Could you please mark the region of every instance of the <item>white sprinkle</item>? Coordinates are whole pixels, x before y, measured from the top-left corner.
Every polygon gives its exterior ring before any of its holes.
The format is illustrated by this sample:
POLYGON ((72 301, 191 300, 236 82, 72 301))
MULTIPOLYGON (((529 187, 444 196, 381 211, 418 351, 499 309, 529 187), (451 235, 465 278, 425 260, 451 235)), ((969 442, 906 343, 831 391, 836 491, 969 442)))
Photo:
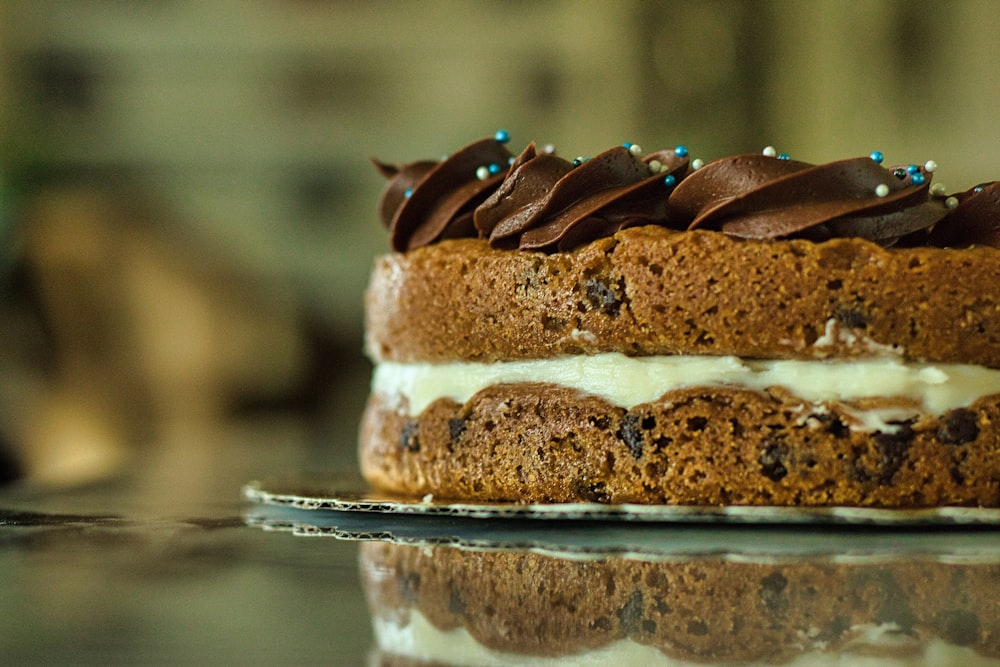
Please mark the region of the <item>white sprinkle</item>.
POLYGON ((879 184, 875 189, 876 196, 881 197, 886 197, 889 193, 889 189, 888 185, 884 184, 879 184))
POLYGON ((422 502, 425 503, 429 503, 433 502, 433 494, 427 494, 422 497, 422 502))
POLYGON ((551 144, 546 144, 543 148, 543 153, 550 154, 554 154, 556 151, 554 144, 549 143, 551 144))
POLYGON ((634 156, 638 156, 642 154, 642 150, 640 146, 636 144, 631 144, 628 149, 630 153, 634 156))
POLYGON ((959 203, 958 199, 954 196, 950 196, 944 201, 946 209, 953 209, 957 207, 959 203))
POLYGON ((763 149, 762 154, 768 157, 774 157, 778 154, 774 146, 768 146, 763 149))
POLYGON ((697 170, 704 166, 703 160, 697 158, 692 160, 690 164, 692 170, 697 170))
POLYGON ((931 196, 938 197, 942 197, 946 195, 946 188, 944 184, 938 183, 934 183, 931 187, 929 191, 931 196))
POLYGON ((938 168, 938 164, 932 160, 928 160, 924 166, 925 171, 932 173, 938 168))
POLYGON ((489 170, 487 166, 480 166, 476 171, 476 176, 478 180, 484 180, 488 179, 490 175, 489 170))
POLYGON ((651 174, 656 174, 660 173, 662 167, 662 163, 657 160, 652 160, 648 163, 648 167, 651 174))

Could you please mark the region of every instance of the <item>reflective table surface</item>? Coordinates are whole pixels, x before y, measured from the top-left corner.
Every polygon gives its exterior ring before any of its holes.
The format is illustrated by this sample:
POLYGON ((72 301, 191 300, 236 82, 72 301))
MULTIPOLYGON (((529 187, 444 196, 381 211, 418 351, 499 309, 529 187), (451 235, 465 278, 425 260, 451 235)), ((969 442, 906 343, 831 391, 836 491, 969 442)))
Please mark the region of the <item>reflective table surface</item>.
POLYGON ((248 502, 236 484, 211 500, 149 498, 128 485, 112 483, 56 494, 15 487, 0 492, 0 664, 329 664, 333 665, 622 664, 1000 664, 1000 532, 989 528, 922 528, 676 524, 654 522, 493 520, 308 510, 248 502))

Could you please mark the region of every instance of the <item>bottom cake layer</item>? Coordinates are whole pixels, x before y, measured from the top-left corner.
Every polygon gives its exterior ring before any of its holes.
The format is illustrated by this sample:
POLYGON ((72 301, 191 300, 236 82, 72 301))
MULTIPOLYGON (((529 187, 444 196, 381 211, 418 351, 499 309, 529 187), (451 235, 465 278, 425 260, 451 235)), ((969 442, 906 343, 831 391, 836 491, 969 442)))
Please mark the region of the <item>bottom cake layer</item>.
POLYGON ((995 560, 951 562, 947 559, 879 557, 871 560, 815 557, 752 561, 715 556, 636 559, 614 556, 597 559, 566 558, 533 552, 476 550, 369 542, 361 545, 361 572, 382 665, 549 665, 566 664, 733 665, 737 664, 826 665, 1000 665, 1000 605, 994 593, 1000 581, 1000 566, 995 560))
POLYGON ((985 396, 967 407, 901 421, 884 430, 871 431, 852 428, 859 406, 803 401, 785 391, 710 387, 676 389, 655 400, 626 409, 582 391, 544 383, 497 384, 478 392, 463 404, 442 397, 411 417, 406 396, 372 393, 362 423, 359 455, 363 475, 375 488, 407 495, 478 501, 636 503, 654 504, 915 507, 950 505, 1000 507, 1000 395, 985 396))

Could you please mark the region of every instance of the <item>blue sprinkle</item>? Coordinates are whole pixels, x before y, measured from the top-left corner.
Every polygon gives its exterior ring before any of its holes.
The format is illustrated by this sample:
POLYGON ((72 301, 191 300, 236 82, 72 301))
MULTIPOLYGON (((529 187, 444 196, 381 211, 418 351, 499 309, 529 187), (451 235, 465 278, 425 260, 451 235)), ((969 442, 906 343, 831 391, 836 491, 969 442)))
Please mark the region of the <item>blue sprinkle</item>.
POLYGON ((911 183, 914 185, 922 185, 926 180, 923 174, 918 171, 911 174, 911 183))
POLYGON ((973 189, 974 194, 975 193, 978 193, 982 191, 983 191, 985 186, 981 185, 977 186, 973 189))
POLYGON ((675 155, 682 158, 688 156, 688 149, 682 145, 678 145, 674 150, 675 155))
POLYGON ((908 165, 906 169, 909 174, 915 174, 919 172, 919 168, 917 165, 911 164, 909 165, 908 165))
POLYGON ((413 188, 409 188, 404 191, 404 198, 408 198, 412 195, 413 191, 413 188))
POLYGON ((572 162, 572 166, 576 167, 580 166, 583 162, 584 161, 580 158, 574 158, 572 162))
POLYGON ((488 166, 488 171, 491 175, 495 175, 501 172, 501 164, 493 163, 488 166))
POLYGON ((882 152, 878 151, 875 151, 870 154, 869 158, 875 162, 875 163, 880 164, 884 161, 884 156, 882 152))
POLYGON ((672 174, 668 174, 663 180, 664 184, 669 188, 672 188, 676 183, 676 177, 672 174))
POLYGON ((633 144, 630 142, 624 142, 622 145, 623 147, 630 150, 633 144))
POLYGON ((782 160, 789 160, 790 158, 789 154, 783 152, 777 156, 777 159, 782 160))
POLYGON ((501 129, 495 133, 495 140, 501 144, 505 144, 509 142, 510 138, 508 131, 501 129))

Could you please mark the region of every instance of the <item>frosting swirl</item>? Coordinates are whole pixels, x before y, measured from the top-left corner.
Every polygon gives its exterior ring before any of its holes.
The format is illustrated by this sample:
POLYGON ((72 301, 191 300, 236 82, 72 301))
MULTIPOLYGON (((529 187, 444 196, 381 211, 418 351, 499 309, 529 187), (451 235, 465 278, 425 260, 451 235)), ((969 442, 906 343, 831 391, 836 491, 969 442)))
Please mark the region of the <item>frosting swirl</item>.
POLYGON ((471 223, 474 208, 502 182, 512 155, 500 141, 492 138, 475 142, 439 162, 421 161, 397 167, 375 161, 376 167, 389 181, 378 204, 383 224, 389 229, 391 248, 400 252, 436 242, 445 238, 477 235, 471 223))
POLYGON ((975 245, 980 245, 1000 248, 1000 180, 978 185, 964 192, 954 195, 946 200, 946 204, 952 206, 947 219, 947 225, 937 225, 930 234, 929 243, 937 246, 963 248, 975 245))
POLYGON ((670 191, 664 179, 680 180, 687 172, 688 160, 672 151, 659 151, 639 159, 625 145, 613 148, 577 165, 549 153, 538 154, 532 143, 515 161, 500 187, 475 210, 474 220, 481 237, 488 238, 492 247, 531 250, 565 250, 597 238, 608 236, 625 227, 640 224, 663 224, 666 220, 666 194, 670 191))
POLYGON ((668 205, 670 220, 689 229, 700 228, 716 229, 732 236, 752 239, 858 237, 889 245, 909 234, 929 227, 945 217, 947 211, 943 203, 932 201, 929 194, 931 175, 922 166, 884 168, 870 158, 854 158, 818 165, 760 155, 740 155, 713 161, 694 173, 671 194, 668 205))
POLYGON ((947 198, 931 187, 932 172, 925 166, 884 167, 872 157, 852 158, 818 165, 761 154, 736 155, 693 166, 682 146, 645 154, 626 143, 585 160, 571 162, 531 143, 515 158, 497 137, 475 142, 439 162, 421 161, 399 166, 372 161, 388 181, 379 203, 381 221, 389 229, 391 248, 401 252, 452 237, 480 237, 496 248, 555 252, 568 250, 630 226, 653 224, 679 229, 709 228, 734 237, 763 240, 803 238, 819 241, 834 237, 860 237, 883 245, 1000 246, 1000 182, 991 182, 947 198))

